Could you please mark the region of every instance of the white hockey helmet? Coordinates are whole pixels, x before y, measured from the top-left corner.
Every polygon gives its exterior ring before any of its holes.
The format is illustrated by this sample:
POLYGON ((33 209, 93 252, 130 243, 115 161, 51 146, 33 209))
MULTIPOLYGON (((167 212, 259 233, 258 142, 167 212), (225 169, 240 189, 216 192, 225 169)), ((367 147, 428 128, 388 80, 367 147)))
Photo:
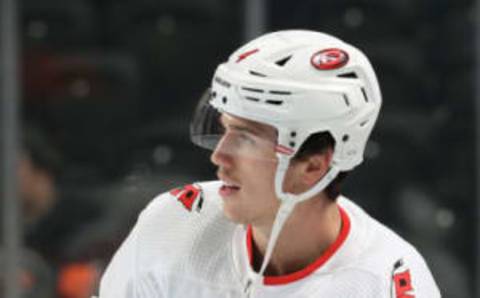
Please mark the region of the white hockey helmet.
POLYGON ((309 136, 318 132, 329 132, 335 140, 333 163, 340 171, 348 171, 362 162, 366 143, 377 118, 381 103, 381 93, 373 68, 364 54, 354 47, 330 35, 318 32, 303 30, 290 30, 270 33, 253 40, 235 51, 225 63, 219 65, 212 80, 210 104, 219 111, 273 126, 278 130, 277 152, 293 156, 309 136))

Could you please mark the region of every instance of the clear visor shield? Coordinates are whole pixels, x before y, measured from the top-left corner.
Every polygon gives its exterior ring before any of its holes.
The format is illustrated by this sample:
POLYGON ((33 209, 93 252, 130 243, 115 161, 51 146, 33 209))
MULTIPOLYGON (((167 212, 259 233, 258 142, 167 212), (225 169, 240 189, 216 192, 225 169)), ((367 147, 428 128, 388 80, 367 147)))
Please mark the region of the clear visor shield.
POLYGON ((190 127, 190 136, 193 143, 203 148, 213 151, 217 154, 233 157, 241 157, 269 162, 276 162, 276 130, 270 126, 242 118, 226 113, 221 113, 210 104, 210 91, 205 92, 196 108, 190 127))

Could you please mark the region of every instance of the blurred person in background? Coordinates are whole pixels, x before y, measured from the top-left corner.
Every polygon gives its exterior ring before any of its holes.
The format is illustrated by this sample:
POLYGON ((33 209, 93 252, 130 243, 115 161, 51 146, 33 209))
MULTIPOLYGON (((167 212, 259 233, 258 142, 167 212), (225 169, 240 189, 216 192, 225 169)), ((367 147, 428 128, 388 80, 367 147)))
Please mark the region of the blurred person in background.
POLYGON ((19 195, 26 250, 22 257, 21 265, 22 271, 20 281, 25 297, 48 298, 56 297, 63 298, 89 298, 96 288, 100 268, 94 264, 94 260, 82 256, 80 251, 75 255, 68 255, 67 249, 82 226, 86 225, 92 207, 78 199, 67 198, 59 186, 59 180, 62 174, 63 161, 59 151, 55 148, 45 132, 35 125, 31 124, 25 126, 19 158, 18 167, 19 195))
POLYGON ((58 198, 57 179, 61 169, 61 160, 59 154, 52 146, 41 131, 34 126, 28 126, 25 130, 20 154, 18 168, 19 194, 24 228, 27 235, 31 232, 43 217, 48 214, 56 203, 58 198))
POLYGON ((233 53, 227 61, 218 67, 213 78, 211 91, 201 99, 191 125, 191 137, 195 144, 213 150, 211 160, 218 168, 218 181, 191 184, 160 195, 143 211, 130 234, 116 253, 102 278, 99 298, 142 298, 289 297, 394 297, 439 298, 440 292, 423 258, 412 245, 372 218, 356 204, 340 194, 340 185, 346 174, 362 162, 365 146, 380 110, 381 96, 376 76, 367 58, 361 51, 330 35, 306 30, 291 30, 267 34, 248 43, 233 53))
MULTIPOLYGON (((48 214, 56 203, 58 197, 56 181, 56 174, 59 169, 60 164, 57 153, 53 149, 41 131, 35 127, 27 127, 23 132, 17 166, 18 184, 18 193, 21 219, 20 223, 26 243, 19 255, 19 271, 18 280, 21 298, 49 298, 56 297, 55 273, 54 266, 49 259, 29 243, 39 222, 48 214)), ((4 264, 6 256, 4 252, 0 249, 0 264, 4 264)), ((4 277, 0 275, 0 280, 4 277)))

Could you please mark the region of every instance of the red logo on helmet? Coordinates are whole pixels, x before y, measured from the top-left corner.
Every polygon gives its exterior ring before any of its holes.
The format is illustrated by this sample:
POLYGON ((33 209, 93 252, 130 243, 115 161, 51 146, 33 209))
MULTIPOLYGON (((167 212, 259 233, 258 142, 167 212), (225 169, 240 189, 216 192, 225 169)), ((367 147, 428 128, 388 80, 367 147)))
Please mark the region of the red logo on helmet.
POLYGON ((328 48, 330 49, 325 49, 316 53, 312 55, 311 60, 311 64, 316 68, 320 70, 330 70, 337 69, 344 66, 348 62, 349 58, 348 54, 344 51, 340 49, 336 48, 328 48))
POLYGON ((238 63, 243 60, 252 55, 258 52, 260 50, 258 49, 254 49, 249 51, 248 51, 241 54, 237 57, 236 63, 238 63))

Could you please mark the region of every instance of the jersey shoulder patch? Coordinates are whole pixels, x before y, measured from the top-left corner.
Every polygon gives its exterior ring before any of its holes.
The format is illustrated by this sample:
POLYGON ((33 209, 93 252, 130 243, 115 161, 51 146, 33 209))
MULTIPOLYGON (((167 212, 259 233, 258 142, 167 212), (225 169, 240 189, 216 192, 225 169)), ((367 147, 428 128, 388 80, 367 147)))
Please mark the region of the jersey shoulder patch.
POLYGON ((410 270, 403 260, 404 259, 400 259, 393 265, 392 276, 392 284, 393 284, 392 288, 393 294, 392 292, 392 297, 397 298, 415 298, 414 289, 412 283, 412 278, 410 270))
POLYGON ((190 184, 182 187, 173 189, 169 191, 169 194, 175 198, 178 202, 182 204, 185 209, 190 212, 194 210, 200 213, 203 206, 204 198, 203 190, 200 185, 196 184, 190 184))

